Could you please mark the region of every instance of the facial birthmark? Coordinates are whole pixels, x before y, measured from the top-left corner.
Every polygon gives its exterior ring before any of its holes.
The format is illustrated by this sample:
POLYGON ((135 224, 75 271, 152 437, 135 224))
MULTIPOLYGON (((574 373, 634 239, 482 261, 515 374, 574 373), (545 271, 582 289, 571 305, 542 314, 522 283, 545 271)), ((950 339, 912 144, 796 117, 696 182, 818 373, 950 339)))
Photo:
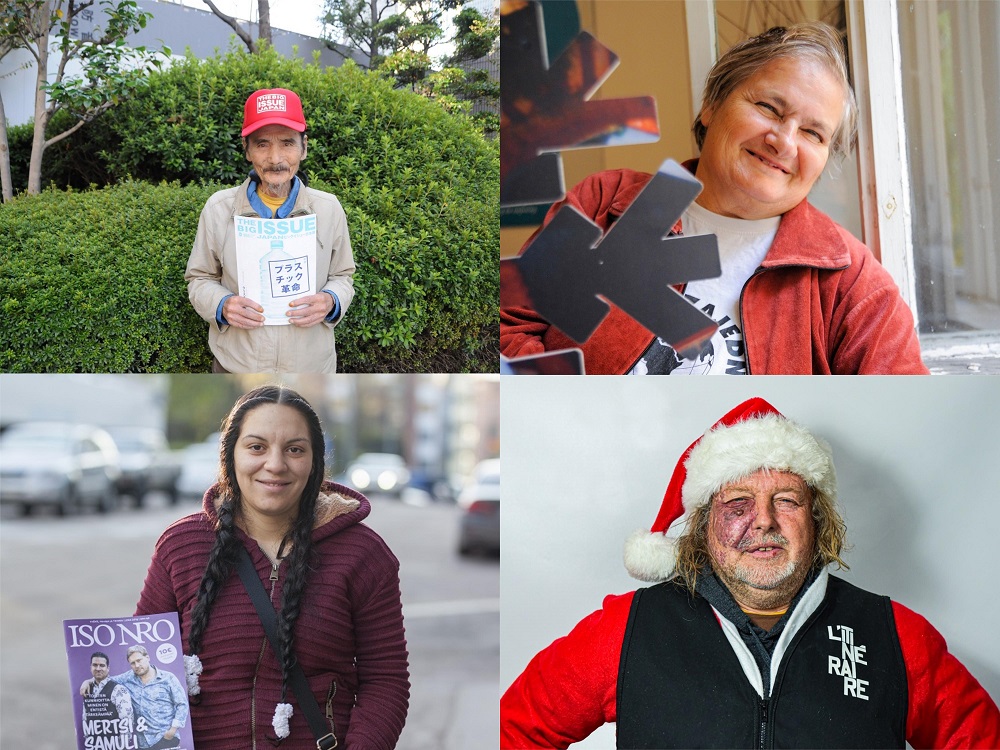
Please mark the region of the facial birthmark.
POLYGON ((714 521, 716 537, 727 547, 737 548, 741 540, 745 538, 749 530, 753 525, 757 515, 756 508, 747 508, 740 500, 722 506, 720 513, 714 514, 714 521))

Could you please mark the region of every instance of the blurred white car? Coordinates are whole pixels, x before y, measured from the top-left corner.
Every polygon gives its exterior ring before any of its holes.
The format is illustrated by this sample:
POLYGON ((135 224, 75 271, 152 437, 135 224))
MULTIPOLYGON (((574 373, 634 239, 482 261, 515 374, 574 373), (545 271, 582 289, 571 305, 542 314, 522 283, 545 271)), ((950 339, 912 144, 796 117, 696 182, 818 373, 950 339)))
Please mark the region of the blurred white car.
POLYGON ((459 534, 458 551, 462 556, 477 551, 493 553, 500 551, 500 459, 489 459, 480 462, 476 467, 469 482, 460 493, 457 502, 462 511, 459 534))
POLYGON ((408 485, 410 474, 401 455, 383 453, 362 453, 350 464, 344 476, 345 483, 363 493, 378 494, 386 494, 399 497, 408 485))
POLYGON ((176 490, 178 495, 183 498, 195 498, 200 500, 208 489, 218 481, 220 462, 220 445, 217 436, 212 436, 206 442, 191 444, 182 451, 180 461, 181 467, 180 474, 176 482, 176 490))
POLYGON ((20 506, 25 515, 39 505, 52 505, 60 515, 70 514, 89 506, 103 512, 115 509, 118 504, 117 483, 120 477, 119 456, 114 441, 106 431, 91 426, 59 422, 23 422, 9 426, 0 437, 0 502, 20 506))

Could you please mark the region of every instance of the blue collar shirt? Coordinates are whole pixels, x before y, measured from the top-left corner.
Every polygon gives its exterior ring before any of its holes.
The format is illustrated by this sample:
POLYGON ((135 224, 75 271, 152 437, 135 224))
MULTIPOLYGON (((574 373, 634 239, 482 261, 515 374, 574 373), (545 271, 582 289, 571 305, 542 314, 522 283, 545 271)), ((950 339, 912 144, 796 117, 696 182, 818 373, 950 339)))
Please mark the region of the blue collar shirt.
POLYGON ((182 727, 186 725, 189 709, 187 695, 176 676, 169 672, 150 666, 157 674, 147 685, 131 671, 115 676, 114 680, 126 688, 131 696, 136 715, 136 730, 145 739, 147 747, 156 744, 171 727, 182 727))

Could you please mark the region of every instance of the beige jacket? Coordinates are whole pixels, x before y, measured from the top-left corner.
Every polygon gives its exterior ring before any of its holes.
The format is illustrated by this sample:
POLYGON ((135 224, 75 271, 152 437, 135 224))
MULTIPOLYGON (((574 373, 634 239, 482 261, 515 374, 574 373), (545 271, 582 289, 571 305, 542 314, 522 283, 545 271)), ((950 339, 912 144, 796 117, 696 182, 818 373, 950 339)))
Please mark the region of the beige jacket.
POLYGON ((257 216, 247 197, 248 179, 239 187, 220 191, 211 196, 202 211, 194 244, 185 274, 190 300, 197 313, 209 323, 209 347, 224 369, 236 373, 277 372, 336 372, 336 360, 334 327, 341 321, 354 296, 353 275, 355 268, 345 213, 335 195, 301 186, 291 216, 317 214, 317 271, 316 288, 334 291, 341 304, 340 316, 332 323, 323 322, 308 328, 293 326, 269 326, 248 330, 217 324, 216 313, 221 299, 238 291, 234 216, 257 216))

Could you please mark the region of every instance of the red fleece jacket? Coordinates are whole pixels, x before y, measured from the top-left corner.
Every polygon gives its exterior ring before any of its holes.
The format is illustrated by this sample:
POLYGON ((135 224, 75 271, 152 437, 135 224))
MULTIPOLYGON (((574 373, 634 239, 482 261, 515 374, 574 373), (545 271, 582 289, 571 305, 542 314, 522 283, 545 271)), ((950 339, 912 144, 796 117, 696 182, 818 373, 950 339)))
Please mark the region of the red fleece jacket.
MULTIPOLYGON (((911 314, 890 275, 861 242, 805 200, 783 216, 775 240, 760 268, 753 274, 744 287, 740 305, 750 374, 928 374, 923 364, 911 314)), ((610 312, 589 340, 580 346, 527 307, 500 308, 500 352, 511 358, 578 346, 583 350, 586 369, 589 374, 625 374, 653 341, 653 334, 613 304, 610 312)), ((593 220, 604 233, 627 208, 651 178, 649 174, 628 170, 613 170, 593 174, 571 190, 563 202, 553 206, 546 217, 543 228, 563 205, 571 205, 593 220)), ((694 173, 697 159, 683 165, 694 173)))
MULTIPOLYGON (((602 724, 616 722, 616 691, 620 656, 633 594, 606 596, 602 609, 586 617, 568 634, 538 653, 503 695, 500 705, 500 750, 521 750, 525 748, 563 748, 588 736, 602 724)), ((908 694, 906 740, 915 748, 1000 748, 1000 712, 988 693, 947 648, 944 638, 921 616, 897 602, 891 603, 906 670, 908 694)))

